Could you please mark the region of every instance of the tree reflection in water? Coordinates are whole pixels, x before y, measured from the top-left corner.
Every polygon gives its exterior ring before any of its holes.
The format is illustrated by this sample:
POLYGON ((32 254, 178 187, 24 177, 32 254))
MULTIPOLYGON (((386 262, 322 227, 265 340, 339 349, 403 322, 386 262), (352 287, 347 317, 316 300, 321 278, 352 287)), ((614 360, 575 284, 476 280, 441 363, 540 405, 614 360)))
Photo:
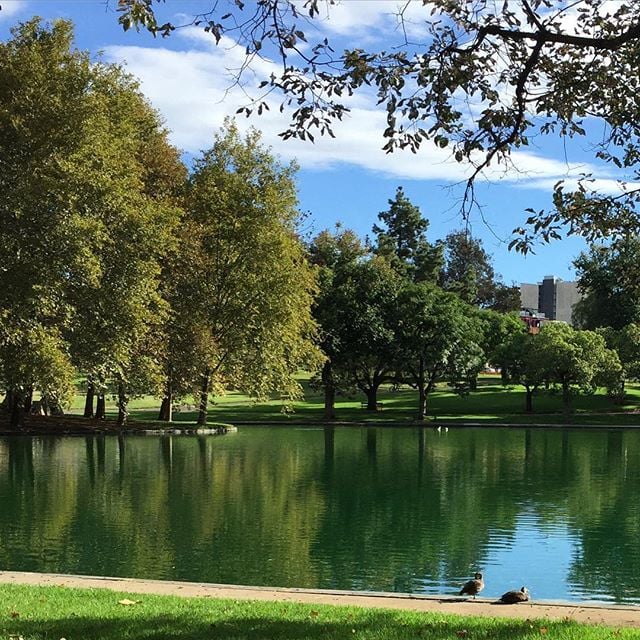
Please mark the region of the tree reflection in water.
POLYGON ((165 437, 0 438, 0 569, 130 576, 265 585, 450 593, 474 570, 485 569, 489 597, 512 587, 508 580, 528 582, 535 598, 611 599, 619 602, 640 601, 640 552, 636 541, 640 527, 640 434, 632 431, 450 429, 448 433, 426 428, 402 429, 329 427, 325 429, 246 428, 225 437, 165 437), (526 554, 523 563, 530 575, 511 575, 515 568, 503 565, 516 554, 526 554))

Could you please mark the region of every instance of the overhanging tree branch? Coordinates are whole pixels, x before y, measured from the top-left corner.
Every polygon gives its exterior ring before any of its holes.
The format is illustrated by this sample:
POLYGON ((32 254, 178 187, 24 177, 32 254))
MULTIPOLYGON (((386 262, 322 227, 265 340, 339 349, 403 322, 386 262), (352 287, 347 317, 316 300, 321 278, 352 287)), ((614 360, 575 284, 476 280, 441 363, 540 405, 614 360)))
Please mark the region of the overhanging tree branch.
MULTIPOLYGON (((301 4, 292 0, 257 0, 246 7, 241 0, 217 0, 201 25, 219 41, 224 34, 245 48, 248 62, 238 72, 244 72, 255 56, 280 59, 282 70, 265 80, 254 103, 239 107, 247 115, 265 110, 265 89, 283 95, 282 110, 290 108, 290 124, 281 137, 314 141, 313 131, 333 136, 332 124, 350 111, 344 99, 359 91, 374 89, 387 117, 384 150, 390 153, 404 148, 416 152, 425 141, 451 150, 451 159, 471 165, 471 174, 466 184, 463 207, 473 201, 473 184, 491 163, 508 163, 511 151, 527 145, 530 135, 586 136, 582 119, 590 115, 605 126, 606 134, 594 151, 594 159, 627 171, 618 176, 624 182, 640 163, 640 79, 637 71, 640 48, 640 3, 624 0, 576 0, 557 8, 549 1, 507 0, 503 3, 479 3, 474 0, 424 0, 424 45, 410 42, 404 29, 399 30, 400 43, 379 52, 355 48, 335 54, 321 26, 313 28, 321 4, 332 5, 332 1, 308 0, 301 4), (313 37, 305 49, 296 45, 313 37), (467 104, 472 117, 460 106, 467 104)), ((619 202, 584 180, 568 208, 566 198, 556 198, 556 218, 589 235, 627 231, 630 225, 640 229, 637 194, 629 188, 619 202), (573 225, 576 215, 589 224, 573 225)), ((122 27, 140 27, 169 35, 172 26, 155 19, 153 0, 118 0, 122 27)), ((532 216, 535 233, 522 235, 516 246, 526 250, 538 230, 546 241, 556 236, 551 216, 542 213, 532 216)), ((404 27, 406 7, 396 15, 404 27)))

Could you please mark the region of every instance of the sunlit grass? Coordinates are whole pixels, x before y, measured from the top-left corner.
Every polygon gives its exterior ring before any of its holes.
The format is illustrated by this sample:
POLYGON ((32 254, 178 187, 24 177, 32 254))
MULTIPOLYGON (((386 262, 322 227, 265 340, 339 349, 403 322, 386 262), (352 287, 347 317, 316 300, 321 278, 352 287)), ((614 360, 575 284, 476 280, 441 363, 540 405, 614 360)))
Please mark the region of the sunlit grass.
POLYGON ((294 603, 222 600, 117 593, 106 590, 89 590, 58 587, 30 587, 15 585, 0 585, 0 637, 28 640, 72 639, 113 640, 156 640, 168 638, 183 640, 237 639, 356 640, 406 640, 414 638, 441 640, 454 638, 509 640, 524 640, 545 637, 561 640, 600 640, 607 637, 640 638, 640 632, 632 629, 616 629, 578 624, 567 620, 560 621, 488 618, 349 607, 306 605, 294 603))
MULTIPOLYGON (((461 397, 444 384, 439 385, 429 398, 428 419, 439 423, 472 422, 487 424, 503 423, 522 424, 565 424, 567 420, 563 413, 561 394, 553 390, 537 392, 533 400, 534 414, 524 413, 525 390, 518 386, 503 386, 498 376, 485 376, 480 378, 477 390, 461 397)), ((208 416, 212 421, 232 423, 255 422, 268 423, 277 422, 294 423, 323 421, 323 399, 321 391, 310 385, 309 376, 302 374, 300 378, 305 397, 286 408, 278 398, 260 402, 233 390, 225 395, 212 398, 208 416)), ((380 389, 379 399, 383 407, 381 411, 370 412, 363 408, 364 395, 360 393, 339 395, 336 402, 337 420, 346 422, 405 423, 414 421, 417 411, 417 392, 411 388, 386 386, 380 389)), ((574 396, 572 414, 569 420, 572 424, 613 425, 633 425, 640 423, 640 386, 628 385, 626 404, 619 405, 612 402, 603 391, 588 395, 582 394, 574 396)), ((157 420, 160 400, 151 396, 132 399, 130 404, 131 418, 143 420, 157 420)), ((194 398, 186 398, 179 403, 184 410, 173 414, 175 422, 195 422, 197 414, 194 398)), ((71 413, 82 413, 85 401, 81 393, 83 382, 79 380, 77 394, 70 409, 71 413)), ((115 397, 107 396, 107 412, 113 416, 116 412, 115 397)))

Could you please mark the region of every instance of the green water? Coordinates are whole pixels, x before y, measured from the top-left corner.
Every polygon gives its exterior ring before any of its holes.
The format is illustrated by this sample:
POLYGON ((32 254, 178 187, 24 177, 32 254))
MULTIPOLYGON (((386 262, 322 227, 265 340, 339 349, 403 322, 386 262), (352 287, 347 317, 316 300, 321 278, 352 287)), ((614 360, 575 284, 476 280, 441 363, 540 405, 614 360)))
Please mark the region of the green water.
POLYGON ((640 432, 597 431, 462 429, 439 432, 432 429, 333 429, 245 428, 234 434, 218 437, 0 438, 0 569, 205 581, 221 583, 452 594, 476 569, 484 572, 488 598, 525 584, 537 599, 640 601, 640 432))

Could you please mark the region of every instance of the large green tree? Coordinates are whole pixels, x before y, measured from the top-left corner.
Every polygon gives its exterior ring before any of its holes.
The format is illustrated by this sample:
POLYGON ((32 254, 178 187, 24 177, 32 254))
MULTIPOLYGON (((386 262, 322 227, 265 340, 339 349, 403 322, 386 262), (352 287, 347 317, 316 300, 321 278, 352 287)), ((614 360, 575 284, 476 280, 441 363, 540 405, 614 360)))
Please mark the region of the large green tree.
MULTIPOLYGON (((321 0, 265 0, 256 4, 229 0, 213 3, 210 11, 193 19, 220 43, 223 35, 236 41, 247 54, 245 69, 262 54, 282 61, 282 71, 267 78, 246 111, 263 112, 265 95, 272 90, 281 93, 285 103, 292 106, 291 125, 283 137, 313 138, 309 131, 329 132, 334 119, 341 119, 349 109, 346 96, 375 89, 379 103, 386 111, 386 151, 407 147, 414 151, 426 140, 451 151, 451 158, 471 165, 464 204, 472 204, 474 179, 491 163, 510 163, 510 151, 527 146, 532 136, 549 135, 565 137, 584 136, 598 126, 598 137, 593 139, 593 157, 622 169, 620 176, 629 186, 617 193, 604 193, 586 178, 576 190, 559 183, 554 187, 554 211, 533 211, 515 244, 526 251, 537 236, 547 240, 557 236, 563 227, 570 233, 582 233, 590 238, 639 229, 640 221, 636 208, 640 193, 635 184, 640 176, 640 78, 636 72, 640 30, 640 5, 629 0, 577 0, 571 4, 537 0, 507 0, 501 3, 478 3, 473 0, 424 0, 421 43, 407 36, 407 29, 397 29, 397 41, 385 39, 386 50, 332 47, 323 30, 314 30, 313 19, 323 19, 332 4, 321 0)), ((169 34, 176 26, 154 15, 160 6, 152 0, 120 0, 120 21, 124 28, 144 26, 155 33, 169 34)), ((405 11, 398 9, 398 20, 403 23, 405 11)))
POLYGON ((545 355, 545 349, 537 349, 537 335, 530 334, 526 329, 522 331, 513 331, 497 348, 496 357, 501 364, 503 384, 521 384, 525 389, 525 412, 529 413, 533 412, 533 397, 537 390, 545 381, 547 374, 545 355))
POLYGON ((386 259, 379 256, 374 256, 350 264, 343 274, 343 279, 332 298, 339 316, 339 323, 342 328, 341 341, 340 366, 354 386, 367 396, 367 410, 374 411, 378 409, 377 395, 381 385, 395 380, 395 364, 397 360, 396 319, 395 308, 398 292, 403 281, 386 259))
POLYGON ((310 262, 318 268, 318 292, 314 300, 313 311, 318 327, 318 343, 325 357, 325 361, 316 381, 322 387, 324 394, 324 417, 329 420, 335 419, 335 394, 354 385, 345 366, 345 361, 348 355, 350 328, 348 310, 337 304, 337 299, 345 299, 342 289, 350 286, 350 279, 358 262, 365 259, 366 250, 361 241, 353 231, 339 228, 333 233, 325 230, 318 234, 309 245, 310 262))
POLYGON ((636 236, 630 236, 604 245, 594 245, 586 252, 581 253, 574 262, 578 284, 583 296, 574 309, 575 320, 580 326, 591 329, 601 327, 609 327, 620 329, 628 324, 640 321, 640 239, 636 236))
POLYGON ((427 240, 428 220, 422 216, 420 209, 409 200, 402 188, 398 187, 394 198, 388 201, 389 209, 377 214, 381 225, 373 225, 373 231, 376 236, 375 253, 386 258, 397 272, 403 277, 418 282, 434 282, 442 263, 442 247, 438 244, 432 244, 427 240))
POLYGON ((473 237, 465 230, 458 230, 447 235, 444 242, 444 264, 439 275, 440 283, 443 288, 456 293, 467 303, 504 312, 519 310, 520 306, 519 288, 506 286, 495 273, 490 255, 486 252, 480 240, 473 237))
POLYGON ((87 95, 92 79, 91 66, 87 55, 71 50, 72 30, 68 23, 59 22, 49 29, 34 20, 13 29, 11 39, 0 45, 0 166, 0 218, 3 224, 0 239, 0 365, 14 426, 30 399, 34 385, 40 382, 40 366, 46 368, 50 387, 61 389, 69 386, 70 378, 68 346, 60 338, 61 327, 68 325, 73 311, 65 294, 70 278, 91 280, 95 276, 96 266, 88 247, 87 234, 90 229, 75 198, 77 178, 85 169, 76 159, 89 147, 85 124, 91 116, 91 105, 87 95))
POLYGON ((527 328, 525 324, 516 313, 503 313, 491 310, 476 310, 475 313, 478 319, 482 332, 482 340, 481 345, 486 357, 486 363, 500 369, 504 372, 508 369, 508 361, 505 357, 504 346, 508 344, 514 336, 519 336, 527 332, 527 328))
POLYGON ((286 399, 294 398, 301 390, 293 375, 302 367, 314 367, 319 359, 312 341, 316 327, 311 314, 312 297, 316 288, 315 273, 306 260, 304 248, 296 233, 299 216, 293 166, 282 166, 262 144, 259 133, 253 129, 243 138, 232 122, 227 122, 223 130, 216 136, 213 147, 196 159, 185 197, 186 214, 180 229, 180 251, 177 257, 176 279, 169 299, 177 326, 188 337, 189 351, 199 375, 199 424, 206 424, 208 393, 234 387, 260 399, 276 392, 286 399))
POLYGON ((418 389, 418 405, 417 418, 422 421, 427 414, 427 404, 429 395, 439 380, 450 382, 458 391, 463 392, 468 378, 482 366, 484 354, 481 348, 482 331, 477 318, 458 296, 443 291, 435 286, 424 283, 406 283, 400 292, 395 306, 397 326, 396 332, 397 350, 397 363, 399 379, 418 389))
MULTIPOLYGON (((158 116, 145 101, 134 82, 115 68, 108 68, 108 75, 97 79, 94 84, 95 100, 94 117, 98 121, 89 125, 93 140, 91 156, 101 167, 96 178, 91 173, 79 187, 87 199, 86 210, 92 227, 91 252, 99 267, 93 282, 73 281, 73 302, 75 310, 69 340, 80 368, 91 375, 88 392, 87 415, 92 413, 90 398, 93 385, 98 384, 99 399, 95 414, 104 418, 104 394, 107 381, 112 380, 119 399, 119 421, 125 421, 128 379, 140 358, 147 357, 149 378, 146 392, 158 393, 156 365, 162 353, 151 348, 162 347, 162 341, 147 335, 162 328, 161 319, 167 310, 159 289, 161 267, 173 242, 173 234, 182 213, 171 194, 182 185, 186 172, 175 149, 169 143, 158 116)), ((134 376, 140 387, 142 369, 134 376)))
POLYGON ((625 391, 625 385, 627 381, 636 381, 640 380, 640 325, 633 323, 619 329, 615 329, 608 327, 597 330, 604 338, 608 347, 617 353, 622 369, 622 374, 618 377, 619 387, 616 394, 617 399, 621 401, 624 399, 625 391))
MULTIPOLYGON (((9 41, 0 46, 0 64, 4 81, 1 88, 0 178, 5 196, 0 206, 4 229, 0 240, 1 280, 2 333, 0 354, 7 397, 13 404, 12 417, 28 409, 34 388, 47 396, 50 404, 59 404, 69 390, 73 364, 100 383, 98 413, 104 415, 104 392, 109 378, 117 385, 121 423, 126 419, 126 389, 133 371, 144 357, 150 366, 156 359, 148 332, 157 325, 164 306, 158 294, 159 267, 180 214, 171 197, 184 172, 177 151, 169 145, 159 117, 142 96, 135 81, 117 66, 91 62, 88 54, 74 49, 72 24, 62 20, 46 26, 36 19, 15 28, 9 41)), ((146 366, 133 376, 140 382, 140 371, 152 372, 153 367, 146 366)), ((94 413, 90 393, 86 415, 94 413)))
POLYGON ((577 330, 567 324, 558 322, 544 324, 539 334, 533 337, 532 343, 537 361, 543 363, 545 380, 560 386, 565 414, 570 413, 572 394, 577 390, 592 392, 599 386, 605 384, 611 388, 618 387, 616 381, 623 371, 618 357, 615 352, 607 348, 604 337, 595 332, 586 330, 577 330))
MULTIPOLYGON (((116 67, 91 63, 88 54, 73 49, 73 31, 69 22, 59 21, 48 27, 36 19, 14 28, 11 39, 0 46, 0 63, 3 82, 0 92, 2 131, 0 135, 0 179, 4 195, 2 205, 3 232, 0 247, 3 322, 5 339, 0 346, 8 395, 16 405, 11 415, 18 415, 23 392, 27 409, 34 384, 43 392, 53 384, 51 363, 63 363, 83 350, 74 349, 84 337, 99 343, 100 334, 87 331, 85 308, 93 318, 103 318, 102 297, 92 295, 103 280, 109 279, 99 247, 115 253, 123 244, 143 252, 146 248, 135 232, 154 233, 154 213, 141 196, 133 146, 145 135, 129 112, 133 101, 144 103, 133 82, 116 67), (35 364, 46 354, 49 385, 38 383, 39 371, 25 369, 24 362, 35 364), (113 237, 121 231, 120 243, 113 237)), ((120 317, 128 302, 144 306, 144 290, 133 301, 123 287, 113 287, 108 302, 120 317)), ((139 282, 145 278, 143 266, 120 255, 114 268, 129 272, 129 278, 139 282)), ((70 367, 59 366, 59 386, 68 386, 70 367)))

